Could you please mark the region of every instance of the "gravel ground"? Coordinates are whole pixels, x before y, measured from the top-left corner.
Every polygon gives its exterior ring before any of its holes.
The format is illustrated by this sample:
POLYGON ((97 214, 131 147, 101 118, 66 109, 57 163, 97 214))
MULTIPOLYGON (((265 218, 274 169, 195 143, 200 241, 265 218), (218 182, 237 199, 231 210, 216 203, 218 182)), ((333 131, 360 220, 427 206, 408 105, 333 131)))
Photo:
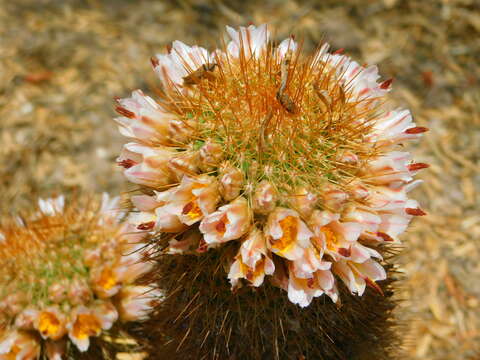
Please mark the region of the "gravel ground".
POLYGON ((305 40, 305 47, 311 48, 324 39, 363 62, 370 64, 377 63, 384 78, 395 77, 392 102, 411 109, 419 126, 428 126, 431 130, 420 143, 412 148, 417 161, 431 163, 431 168, 421 174, 426 183, 415 190, 414 195, 430 215, 416 220, 403 238, 405 247, 400 259, 405 276, 398 294, 403 300, 397 315, 400 321, 405 321, 404 345, 411 359, 479 359, 480 323, 480 62, 480 1, 470 0, 296 1, 267 0, 263 1, 146 1, 0 0, 0 176, 0 214, 6 214, 26 208, 38 196, 85 191, 107 191, 115 193, 128 189, 114 161, 123 142, 112 121, 114 96, 127 96, 130 90, 141 88, 153 92, 158 85, 149 63, 150 56, 165 50, 166 44, 175 39, 212 48, 223 26, 268 22, 277 40, 294 33, 305 40))

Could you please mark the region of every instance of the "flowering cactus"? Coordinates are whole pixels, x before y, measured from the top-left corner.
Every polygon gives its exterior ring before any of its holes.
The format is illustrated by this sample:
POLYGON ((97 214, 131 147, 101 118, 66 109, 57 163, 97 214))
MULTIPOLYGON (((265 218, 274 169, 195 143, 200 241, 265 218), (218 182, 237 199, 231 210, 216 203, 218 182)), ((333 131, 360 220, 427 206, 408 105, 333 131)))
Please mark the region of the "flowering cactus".
POLYGON ((381 292, 377 282, 386 278, 381 255, 376 249, 383 243, 396 243, 413 216, 424 215, 416 201, 408 198, 407 193, 421 182, 413 180, 413 175, 428 165, 412 162, 409 153, 397 151, 397 144, 417 138, 428 129, 415 125, 408 110, 385 108, 385 97, 391 88, 392 80, 379 81, 377 66, 364 67, 339 52, 329 53, 327 43, 310 56, 304 56, 294 38, 285 39, 276 47, 270 44, 267 25, 251 26, 237 30, 226 27, 231 40, 224 49, 211 52, 197 46, 191 47, 174 40, 169 54, 154 56, 152 64, 161 81, 163 91, 158 102, 136 89, 130 98, 118 100, 120 132, 132 141, 124 146, 118 161, 129 181, 153 189, 151 195, 132 196, 132 202, 139 212, 131 218, 138 229, 162 233, 173 233, 165 252, 180 254, 202 253, 208 250, 217 251, 227 242, 237 242, 237 254, 230 259, 228 275, 233 288, 247 285, 258 287, 269 278, 288 292, 290 301, 303 307, 308 306, 314 298, 326 294, 336 303, 338 299, 338 281, 342 280, 352 294, 362 296, 367 285, 381 292), (197 235, 184 240, 185 230, 197 235), (279 264, 288 271, 277 271, 279 264))
POLYGON ((174 40, 169 54, 153 57, 152 64, 161 81, 163 91, 159 103, 137 89, 130 98, 118 100, 120 132, 132 141, 125 146, 118 160, 130 182, 152 188, 153 195, 132 196, 132 202, 140 212, 132 216, 137 229, 178 234, 172 237, 165 251, 177 254, 202 253, 231 241, 238 242, 238 254, 231 258, 228 276, 234 289, 245 284, 258 287, 269 277, 287 291, 290 301, 305 308, 316 297, 327 294, 335 303, 338 299, 338 280, 343 281, 352 294, 362 295, 367 285, 381 292, 377 282, 386 279, 386 273, 381 265, 382 256, 376 249, 380 244, 397 242, 413 216, 424 215, 416 201, 408 198, 407 193, 421 182, 413 180, 413 175, 428 165, 412 162, 409 153, 396 150, 396 145, 418 137, 428 129, 415 125, 408 110, 386 110, 384 99, 391 87, 392 80, 379 81, 377 66, 364 67, 339 52, 330 54, 326 43, 310 57, 305 57, 297 43, 290 37, 275 47, 271 45, 266 25, 235 29, 226 27, 231 39, 225 49, 212 52, 174 40), (178 242, 186 230, 198 233, 179 249, 178 242), (281 263, 287 270, 286 279, 279 279, 286 274, 275 269, 281 263))
POLYGON ((26 220, 20 217, 2 222, 0 229, 0 316, 0 359, 36 359, 44 356, 51 360, 61 359, 72 351, 72 346, 81 352, 88 351, 92 337, 98 337, 119 323, 145 319, 160 294, 153 286, 135 284, 136 280, 151 270, 152 264, 145 259, 146 254, 145 245, 141 243, 142 234, 131 232, 131 225, 121 221, 122 214, 117 211, 118 198, 110 199, 104 194, 101 204, 91 203, 83 208, 74 204, 66 206, 62 196, 53 199, 39 200, 39 210, 26 220))
POLYGON ((136 89, 129 98, 117 100, 119 131, 131 141, 125 145, 117 161, 129 181, 138 185, 138 193, 131 192, 132 211, 129 222, 140 232, 146 232, 156 248, 158 285, 167 293, 157 308, 155 319, 145 328, 155 342, 151 354, 175 353, 178 358, 230 358, 233 353, 239 358, 363 358, 364 354, 380 359, 386 358, 393 340, 389 317, 395 301, 390 300, 394 270, 386 259, 413 217, 425 214, 416 201, 408 198, 407 193, 421 182, 412 177, 428 164, 413 162, 409 153, 401 150, 400 144, 420 137, 427 129, 415 125, 408 110, 389 108, 385 103, 393 80, 380 81, 376 66, 362 66, 340 52, 329 53, 327 43, 306 57, 293 36, 273 45, 266 25, 226 29, 230 39, 223 48, 211 51, 174 40, 167 54, 152 57, 152 66, 162 82, 157 101, 136 89))

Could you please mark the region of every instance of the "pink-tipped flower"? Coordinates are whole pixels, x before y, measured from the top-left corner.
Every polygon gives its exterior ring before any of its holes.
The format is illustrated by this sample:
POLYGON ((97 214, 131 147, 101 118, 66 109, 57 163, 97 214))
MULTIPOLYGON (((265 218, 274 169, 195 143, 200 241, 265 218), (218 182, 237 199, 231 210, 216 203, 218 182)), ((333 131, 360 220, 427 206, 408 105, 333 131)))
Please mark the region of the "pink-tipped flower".
POLYGON ((37 318, 35 322, 35 326, 38 331, 44 340, 45 339, 58 340, 65 335, 67 331, 66 327, 67 323, 67 320, 65 315, 61 313, 60 309, 56 307, 50 307, 43 310, 38 313, 37 318))
POLYGON ((171 86, 175 86, 179 87, 183 85, 185 77, 203 65, 208 65, 214 61, 213 57, 208 52, 206 49, 196 46, 191 47, 180 41, 174 41, 169 54, 164 55, 160 54, 152 59, 152 63, 156 72, 165 88, 170 88, 171 86))
POLYGON ((266 245, 266 241, 261 231, 255 228, 249 233, 248 237, 244 240, 236 257, 236 259, 232 264, 229 271, 228 278, 230 281, 233 288, 237 287, 240 278, 248 280, 254 287, 260 286, 263 282, 266 275, 272 275, 275 269, 274 264, 268 251, 266 245))
POLYGON ((292 261, 291 266, 291 272, 293 272, 296 277, 304 279, 313 278, 315 272, 319 270, 329 270, 331 267, 331 263, 323 260, 323 251, 318 249, 316 245, 314 245, 304 250, 303 256, 296 260, 292 261))
POLYGON ((311 191, 310 191, 304 187, 299 187, 294 193, 290 201, 291 205, 299 214, 305 218, 309 218, 316 206, 318 201, 318 195, 311 191))
POLYGON ((242 171, 237 168, 232 166, 227 165, 222 168, 221 172, 220 181, 220 192, 223 198, 227 201, 233 200, 239 196, 240 192, 243 188, 244 175, 242 171))
POLYGON ((360 99, 378 98, 384 95, 390 90, 390 87, 377 82, 380 77, 377 66, 373 65, 365 68, 345 55, 334 55, 326 54, 322 57, 327 63, 336 69, 337 76, 339 77, 346 90, 350 90, 352 94, 349 101, 357 101, 360 99))
POLYGON ((85 307, 78 307, 74 312, 73 318, 69 326, 69 330, 68 334, 70 339, 82 353, 88 350, 90 343, 90 337, 98 336, 102 330, 102 324, 98 316, 91 310, 85 307))
POLYGON ((363 294, 367 285, 374 287, 378 292, 379 286, 374 282, 386 279, 386 273, 383 267, 373 260, 369 259, 362 263, 357 263, 349 261, 339 261, 334 263, 333 267, 333 271, 345 284, 351 292, 360 296, 363 294))
POLYGON ((170 133, 171 122, 177 120, 172 114, 164 109, 150 97, 145 95, 141 90, 135 90, 130 98, 122 99, 118 100, 117 112, 122 116, 115 119, 119 126, 121 134, 132 139, 136 139, 147 142, 154 145, 172 144, 172 140, 170 133))
POLYGON ((337 219, 327 222, 324 220, 328 218, 332 219, 332 215, 320 212, 316 212, 312 219, 311 225, 315 230, 316 235, 318 236, 315 240, 324 246, 326 254, 330 256, 336 261, 343 259, 348 259, 353 261, 362 262, 372 257, 382 259, 381 255, 375 250, 363 245, 358 241, 360 236, 364 230, 364 226, 356 222, 341 222, 337 219))
POLYGON ((157 302, 161 300, 162 294, 159 290, 148 286, 129 286, 124 288, 123 288, 118 297, 118 306, 120 319, 123 321, 147 320, 149 314, 153 309, 157 302))
POLYGON ((200 149, 199 154, 200 152, 201 165, 202 169, 206 171, 210 171, 214 169, 218 166, 224 155, 221 145, 211 141, 207 141, 200 149))
POLYGON ((214 211, 215 207, 219 200, 218 184, 214 178, 207 175, 199 177, 191 178, 184 176, 181 183, 175 188, 157 194, 157 201, 163 202, 165 205, 158 207, 155 211, 158 220, 156 225, 159 231, 174 232, 169 227, 175 227, 180 224, 191 225, 199 221, 209 214, 214 211))
POLYGON ((276 206, 277 198, 277 193, 270 182, 262 181, 258 186, 255 191, 253 198, 253 209, 256 213, 263 214, 267 214, 274 210, 276 206))
POLYGON ((409 165, 411 162, 411 155, 406 152, 402 152, 394 151, 376 159, 368 164, 368 168, 363 171, 368 182, 381 185, 400 182, 401 183, 406 183, 413 180, 412 176, 419 170, 410 170, 409 165))
POLYGON ((373 131, 369 137, 370 141, 378 143, 380 145, 391 145, 413 139, 418 138, 429 129, 422 127, 417 127, 415 123, 413 122, 411 114, 409 110, 392 110, 379 119, 375 124, 373 128, 373 131))
POLYGON ((232 40, 227 46, 227 51, 230 56, 238 58, 239 57, 250 58, 252 55, 256 57, 260 56, 264 49, 266 48, 270 35, 266 23, 258 27, 251 25, 247 27, 241 27, 238 31, 227 25, 227 30, 228 34, 232 40))
POLYGON ((204 239, 207 244, 221 243, 239 238, 246 234, 251 226, 251 216, 246 198, 240 197, 234 201, 221 207, 215 212, 205 217, 200 224, 199 230, 204 234, 204 239))
POLYGON ((155 148, 135 143, 127 143, 117 161, 119 165, 125 168, 124 175, 132 182, 141 185, 153 187, 157 187, 166 185, 173 181, 175 177, 170 167, 168 162, 172 156, 171 151, 161 147, 155 148))
POLYGON ((48 360, 62 360, 67 351, 67 343, 66 339, 61 339, 63 340, 53 341, 47 341, 45 347, 45 352, 47 356, 48 360))
POLYGON ((0 333, 0 360, 34 360, 39 358, 40 352, 40 344, 34 336, 28 332, 24 331, 13 331, 13 332, 5 334, 0 333))
POLYGON ((270 214, 264 231, 267 238, 269 248, 274 253, 289 260, 296 260, 303 256, 304 250, 310 246, 310 238, 314 235, 304 222, 300 218, 298 213, 293 210, 285 208, 277 208, 270 214))

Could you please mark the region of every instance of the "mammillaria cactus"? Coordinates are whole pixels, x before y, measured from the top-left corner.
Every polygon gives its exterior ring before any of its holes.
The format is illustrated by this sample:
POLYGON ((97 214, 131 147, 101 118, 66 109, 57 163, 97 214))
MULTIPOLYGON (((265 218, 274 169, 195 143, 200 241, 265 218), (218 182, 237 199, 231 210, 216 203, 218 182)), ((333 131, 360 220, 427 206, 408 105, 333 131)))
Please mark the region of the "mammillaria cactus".
POLYGON ((118 211, 118 198, 110 199, 105 193, 101 203, 91 200, 84 206, 74 203, 65 205, 63 196, 39 201, 39 210, 27 218, 21 217, 2 219, 0 249, 0 359, 27 360, 41 358, 56 360, 71 358, 79 358, 80 354, 91 350, 90 341, 118 327, 120 323, 145 319, 160 294, 153 286, 134 284, 136 280, 148 272, 152 266, 144 257, 146 250, 142 242, 142 234, 132 233, 128 224, 120 220, 122 216, 118 211))
POLYGON ((130 98, 118 100, 120 132, 131 140, 124 148, 118 160, 128 180, 142 186, 143 193, 130 196, 136 212, 131 215, 131 221, 139 230, 151 233, 160 257, 160 282, 173 296, 158 306, 174 313, 174 303, 183 305, 165 326, 178 329, 176 351, 189 342, 202 348, 210 335, 216 334, 215 349, 207 349, 208 356, 221 358, 231 353, 232 336, 239 336, 249 327, 259 337, 243 335, 255 349, 249 356, 282 357, 281 351, 314 358, 328 358, 356 352, 354 347, 339 350, 341 344, 347 344, 352 322, 362 304, 342 289, 342 282, 351 294, 362 296, 367 287, 383 296, 381 281, 388 277, 382 264, 385 245, 399 243, 398 236, 406 229, 412 217, 424 214, 415 200, 409 199, 406 194, 418 184, 412 176, 427 164, 412 162, 410 154, 397 148, 399 144, 418 137, 428 129, 415 125, 408 110, 389 109, 385 102, 392 80, 379 81, 377 66, 364 67, 339 52, 329 53, 327 43, 307 57, 293 38, 284 39, 278 46, 272 45, 267 25, 251 26, 237 30, 226 27, 231 40, 223 49, 210 52, 203 48, 174 41, 168 54, 153 57, 152 64, 161 81, 162 89, 158 103, 137 89, 130 98), (321 340, 287 351, 292 333, 309 325, 306 314, 317 317, 315 326, 325 326, 325 319, 330 321, 321 340), (262 285, 266 287, 263 299, 275 296, 276 301, 244 307, 227 296, 259 299, 262 285), (337 315, 345 320, 345 328, 332 335, 332 331, 344 326, 329 315, 318 321, 318 314, 332 312, 347 301, 337 315), (223 269, 235 294, 225 295, 221 284, 212 292, 223 269), (284 289, 291 303, 307 309, 295 312, 279 299, 277 289, 284 289), (275 334, 263 334, 269 326, 259 321, 276 322, 276 326, 289 329, 275 334), (217 322, 191 315, 199 306, 204 308, 203 316, 219 317, 217 322), (257 289, 257 293, 244 295, 248 288, 257 289), (202 288, 211 289, 204 295, 202 288))

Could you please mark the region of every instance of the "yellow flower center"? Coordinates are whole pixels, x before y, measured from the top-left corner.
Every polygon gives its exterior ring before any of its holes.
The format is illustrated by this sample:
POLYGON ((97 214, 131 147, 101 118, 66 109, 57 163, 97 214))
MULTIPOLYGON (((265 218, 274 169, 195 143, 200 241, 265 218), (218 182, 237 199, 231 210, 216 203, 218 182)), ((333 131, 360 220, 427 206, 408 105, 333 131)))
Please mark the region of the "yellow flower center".
POLYGON ((73 336, 81 340, 87 338, 91 336, 95 336, 99 334, 101 329, 101 324, 97 317, 93 315, 89 314, 79 314, 73 326, 73 336))
POLYGON ((105 268, 102 272, 98 283, 103 289, 108 290, 112 289, 117 283, 117 279, 115 274, 111 268, 105 268))
POLYGON ((6 357, 1 359, 10 360, 16 360, 17 358, 17 354, 19 354, 21 350, 21 349, 18 345, 14 344, 11 348, 10 352, 8 354, 2 355, 6 357))
POLYGON ((39 330, 42 335, 50 337, 55 337, 58 333, 60 329, 61 325, 61 323, 59 319, 53 313, 45 311, 42 311, 39 317, 39 330))
POLYGON ((241 262, 243 274, 244 272, 246 275, 247 280, 251 281, 249 282, 254 282, 260 275, 264 273, 265 258, 262 257, 259 261, 257 261, 255 265, 255 269, 252 269, 246 265, 241 262))
POLYGON ((320 230, 325 235, 326 239, 327 248, 332 251, 336 251, 338 246, 337 247, 338 242, 338 238, 337 237, 331 229, 326 226, 322 226, 320 230))
POLYGON ((276 249, 281 253, 284 253, 291 249, 295 243, 297 237, 298 231, 298 221, 296 217, 292 216, 288 216, 278 222, 280 226, 283 234, 281 238, 273 241, 272 247, 276 249))
POLYGON ((203 214, 201 210, 196 201, 196 200, 195 196, 194 199, 186 204, 182 210, 182 214, 187 216, 192 220, 202 216, 203 214))

